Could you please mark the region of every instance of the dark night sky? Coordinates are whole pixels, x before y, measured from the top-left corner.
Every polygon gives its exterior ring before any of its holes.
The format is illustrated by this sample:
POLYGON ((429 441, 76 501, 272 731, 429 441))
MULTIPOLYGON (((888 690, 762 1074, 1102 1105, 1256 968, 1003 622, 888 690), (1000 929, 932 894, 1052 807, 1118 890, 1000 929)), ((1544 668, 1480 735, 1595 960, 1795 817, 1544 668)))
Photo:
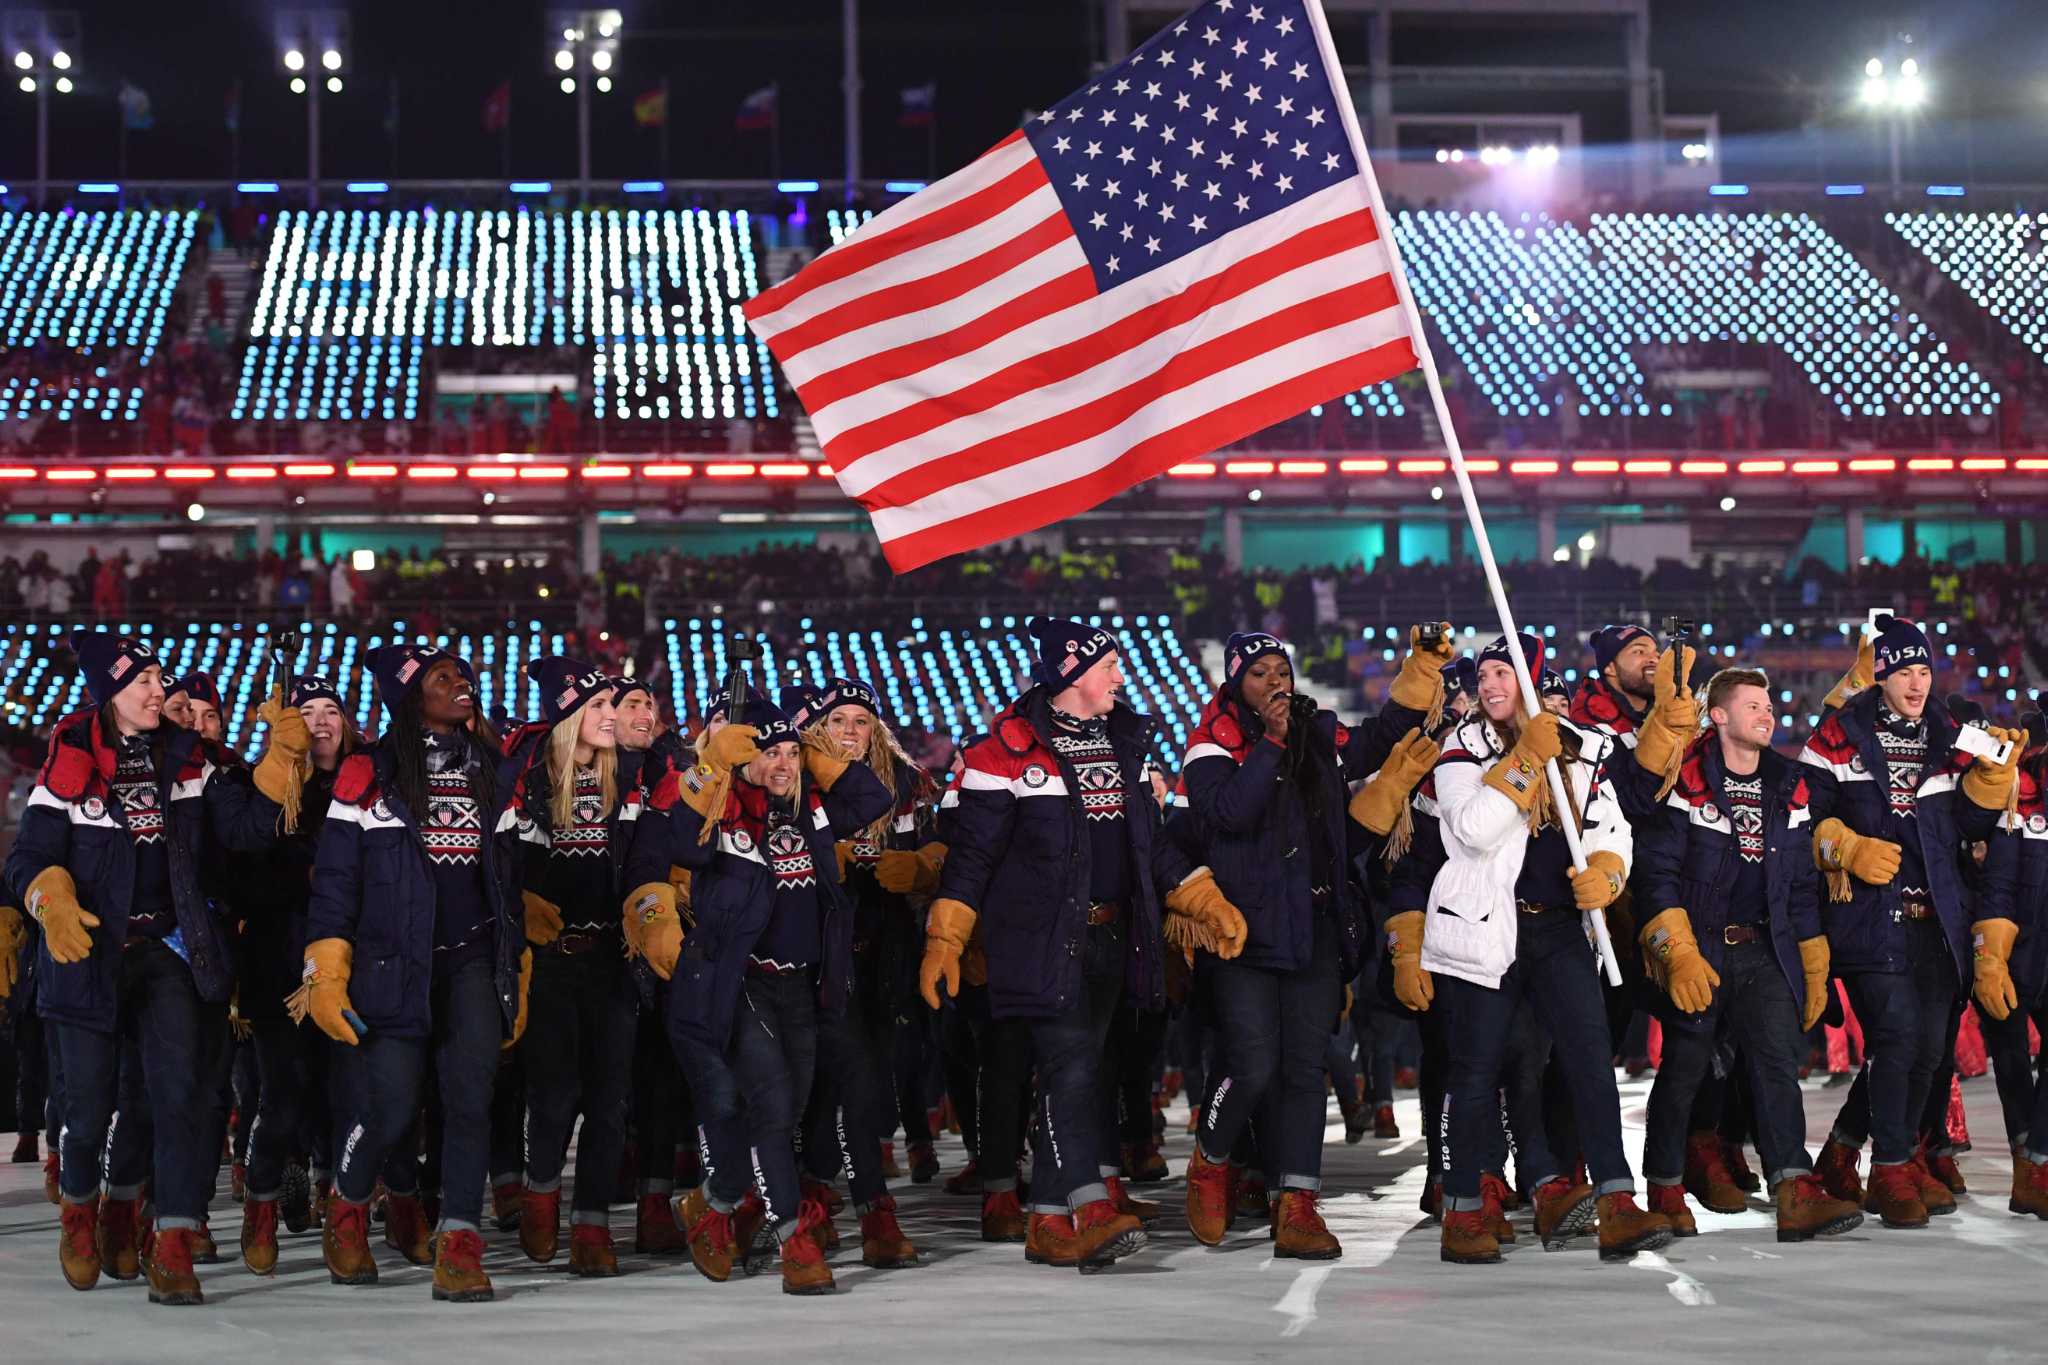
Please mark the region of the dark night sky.
MULTIPOLYGON (((326 176, 496 177, 500 148, 479 117, 487 93, 507 76, 514 82, 513 176, 574 175, 574 101, 554 90, 544 4, 526 0, 356 2, 348 89, 322 101, 326 176), (383 130, 393 81, 401 92, 398 146, 383 130)), ((254 0, 85 0, 80 93, 52 99, 52 178, 83 179, 114 174, 118 142, 115 91, 127 79, 150 94, 156 126, 129 136, 129 178, 221 178, 230 171, 224 95, 235 78, 243 82, 240 174, 249 179, 304 176, 305 119, 276 62, 271 5, 254 0)), ((606 179, 658 175, 656 134, 632 125, 630 97, 667 74, 672 87, 670 176, 742 177, 768 174, 767 135, 734 132, 732 113, 745 92, 776 78, 783 84, 783 174, 833 176, 840 170, 837 0, 628 1, 619 90, 596 101, 594 175, 606 179)), ((1091 0, 863 0, 867 174, 924 177, 925 133, 896 126, 898 88, 938 81, 940 171, 976 155, 1014 126, 1022 110, 1058 98, 1085 76, 1095 22, 1091 0)), ((1862 59, 1884 30, 1885 0, 1661 0, 1653 6, 1653 61, 1664 69, 1671 112, 1720 110, 1731 150, 1795 142, 1804 123, 1836 124, 1840 138, 1870 140, 1848 103, 1862 59)), ((2048 180, 2048 0, 1948 0, 1933 8, 1924 48, 1946 126, 1926 131, 1930 160, 1963 155, 1959 114, 1966 99, 1976 125, 1967 150, 1984 173, 2048 180)), ((1397 36, 1396 61, 1614 60, 1611 38, 1490 28, 1397 36)), ((33 169, 33 102, 0 85, 0 180, 28 179, 33 169)), ((1363 41, 1338 29, 1346 60, 1363 61, 1363 41)), ((1602 135, 1600 112, 1588 110, 1588 140, 1602 135)))

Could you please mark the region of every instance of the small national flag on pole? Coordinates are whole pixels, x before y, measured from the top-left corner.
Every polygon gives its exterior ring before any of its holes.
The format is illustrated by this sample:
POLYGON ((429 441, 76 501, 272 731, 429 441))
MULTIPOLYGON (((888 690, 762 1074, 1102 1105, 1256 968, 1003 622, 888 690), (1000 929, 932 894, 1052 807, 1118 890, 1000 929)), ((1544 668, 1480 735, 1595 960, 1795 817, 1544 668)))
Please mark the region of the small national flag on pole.
POLYGON ((501 132, 509 125, 512 91, 511 82, 507 79, 493 89, 484 102, 482 114, 482 124, 485 132, 501 132))
POLYGON ((804 401, 841 488, 869 511, 886 555, 899 572, 1078 514, 1139 483, 1332 398, 1410 369, 1419 363, 1353 125, 1346 86, 1314 0, 1209 0, 954 175, 903 201, 744 309, 804 401))
POLYGON ((667 123, 668 101, 668 86, 666 80, 645 91, 635 98, 633 105, 633 116, 637 125, 643 127, 654 127, 663 126, 667 123))
POLYGON ((901 88, 900 95, 899 127, 922 127, 930 125, 935 116, 936 82, 929 82, 923 85, 901 88))
POLYGON ((776 123, 778 112, 779 86, 772 83, 758 89, 747 95, 738 108, 735 121, 736 129, 744 131, 770 128, 776 123))

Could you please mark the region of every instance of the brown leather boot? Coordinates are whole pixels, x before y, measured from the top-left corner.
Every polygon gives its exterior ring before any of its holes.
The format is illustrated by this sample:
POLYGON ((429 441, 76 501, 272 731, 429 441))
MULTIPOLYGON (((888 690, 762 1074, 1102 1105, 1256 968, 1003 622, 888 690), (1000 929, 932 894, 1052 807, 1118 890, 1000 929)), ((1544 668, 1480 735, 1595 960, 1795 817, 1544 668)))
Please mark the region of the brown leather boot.
POLYGON ((1689 1237, 1697 1235, 1698 1231, 1696 1220, 1686 1204, 1686 1189, 1680 1185, 1666 1185, 1652 1182, 1646 1185, 1647 1205, 1650 1212, 1665 1217, 1677 1237, 1689 1237))
POLYGON ((1499 1243, 1488 1231, 1483 1213, 1479 1209, 1443 1212, 1440 1260, 1456 1264, 1496 1264, 1502 1259, 1499 1243))
POLYGON ((1315 1193, 1293 1190, 1282 1190, 1274 1223, 1274 1257, 1319 1260, 1337 1259, 1342 1253, 1341 1243, 1329 1231, 1317 1208, 1317 1197, 1315 1193))
POLYGON ((337 1192, 330 1198, 323 1228, 323 1257, 332 1282, 338 1284, 374 1284, 377 1279, 377 1269, 368 1244, 368 1206, 344 1200, 337 1192))
POLYGON ((432 1230, 422 1203, 418 1196, 391 1194, 387 1199, 383 1239, 387 1245, 395 1249, 411 1264, 425 1266, 435 1264, 432 1230))
POLYGON ((982 1193, 981 1178, 976 1161, 971 1159, 943 1181, 943 1188, 946 1194, 956 1197, 982 1193))
POLYGON ((1169 1172, 1159 1144, 1159 1139, 1155 1136, 1141 1143, 1123 1145, 1122 1160, 1127 1177, 1133 1184, 1153 1184, 1165 1182, 1169 1177, 1169 1172))
POLYGON ((105 1273, 116 1280, 129 1281, 136 1279, 141 1273, 140 1254, 141 1229, 142 1198, 104 1198, 99 1202, 96 1235, 99 1260, 105 1273))
POLYGON ((59 1247, 60 1267, 71 1288, 83 1291, 94 1287, 101 1273, 102 1263, 98 1248, 97 1229, 99 1198, 95 1196, 76 1203, 66 1200, 60 1204, 60 1238, 59 1247))
POLYGON ((507 1181, 493 1185, 491 1196, 493 1222, 499 1231, 513 1231, 519 1227, 520 1208, 524 1193, 524 1184, 518 1181, 507 1181))
POLYGON ((823 1206, 807 1201, 800 1205, 797 1229, 780 1242, 780 1259, 783 1293, 791 1295, 807 1296, 833 1293, 836 1288, 832 1273, 817 1245, 810 1223, 824 1216, 823 1206))
POLYGON ((493 1285, 481 1266, 484 1244, 480 1233, 469 1229, 444 1231, 438 1236, 431 1297, 437 1301, 464 1303, 491 1301, 494 1297, 493 1285))
POLYGON ((1240 1216, 1261 1220, 1270 1218, 1269 1200, 1263 1177, 1250 1171, 1237 1172, 1237 1183, 1233 1201, 1233 1217, 1240 1216))
POLYGON ((1823 1236, 1834 1236, 1859 1227, 1864 1217, 1855 1204, 1831 1197, 1816 1176, 1807 1174, 1781 1181, 1776 1191, 1777 1221, 1777 1240, 1781 1242, 1800 1242, 1823 1236))
POLYGON ((1229 1228, 1231 1216, 1231 1171, 1228 1163, 1216 1163, 1208 1160, 1197 1143, 1190 1158, 1186 1175, 1185 1209, 1188 1226, 1196 1240, 1206 1246, 1219 1246, 1229 1228))
POLYGON ((1142 1223, 1135 1215, 1120 1211, 1110 1199, 1099 1199, 1088 1202, 1074 1212, 1073 1219, 1081 1269, 1085 1272, 1102 1268, 1143 1248, 1147 1239, 1142 1223))
POLYGON ((519 1240, 522 1249, 529 1259, 541 1264, 552 1261, 559 1250, 559 1213, 561 1193, 559 1187, 549 1191, 537 1191, 529 1187, 522 1194, 520 1205, 519 1240))
POLYGON ((694 1267, 707 1279, 722 1283, 729 1278, 736 1258, 735 1233, 732 1215, 711 1209, 703 1185, 689 1189, 674 1206, 673 1220, 683 1231, 694 1267))
POLYGON ((1747 1163, 1743 1142, 1722 1137, 1723 1164, 1736 1186, 1746 1193, 1756 1193, 1762 1190, 1762 1180, 1747 1163))
POLYGON ((277 1201, 260 1201, 252 1198, 245 1201, 240 1243, 243 1263, 253 1273, 262 1277, 274 1273, 278 1255, 277 1235, 278 1209, 277 1201))
POLYGON ((1653 1251, 1669 1246, 1675 1235, 1670 1221, 1661 1215, 1639 1208, 1630 1192, 1618 1192, 1599 1197, 1597 1208, 1599 1255, 1602 1260, 1625 1260, 1640 1251, 1653 1251))
MULTIPOLYGON (((195 1264, 213 1264, 219 1261, 218 1249, 206 1220, 207 1215, 202 1214, 199 1228, 191 1230, 190 1246, 195 1264)), ((147 1249, 145 1237, 145 1254, 147 1249)))
POLYGON ((676 1222, 670 1197, 661 1193, 647 1193, 640 1196, 636 1211, 635 1252, 644 1255, 667 1255, 688 1251, 688 1237, 676 1222))
POLYGON ((2037 1164, 2020 1154, 2015 1154, 2009 1211, 2016 1214, 2031 1214, 2038 1219, 2048 1220, 2048 1166, 2037 1164))
POLYGON ((895 1217, 896 1204, 892 1196, 884 1195, 870 1206, 869 1210, 860 1216, 863 1263, 871 1268, 890 1269, 914 1265, 918 1262, 916 1248, 902 1231, 895 1217))
POLYGON ((1045 1214, 1033 1212, 1029 1215, 1025 1246, 1026 1262, 1069 1268, 1079 1264, 1080 1258, 1077 1236, 1071 1217, 1065 1214, 1045 1214))
POLYGON ((1830 1197, 1858 1204, 1865 1202, 1865 1191, 1858 1169, 1861 1153, 1860 1147, 1852 1147, 1835 1139, 1831 1136, 1824 1145, 1815 1166, 1815 1173, 1830 1197))
POLYGON ((149 1302, 170 1306, 187 1306, 203 1304, 203 1294, 193 1268, 193 1230, 182 1228, 158 1229, 151 1239, 145 1264, 149 1285, 149 1302))
POLYGON ((1929 1222, 1929 1213, 1919 1196, 1920 1184, 1912 1163, 1874 1164, 1864 1204, 1865 1210, 1878 1214, 1884 1226, 1903 1229, 1924 1228, 1929 1222))
POLYGON ((1121 1178, 1116 1176, 1109 1176, 1103 1180, 1109 1192, 1109 1199, 1119 1213, 1129 1214, 1143 1221, 1154 1219, 1164 1215, 1164 1206, 1156 1202, 1139 1200, 1130 1196, 1121 1178))
POLYGON ((894 1141, 881 1143, 880 1154, 880 1165, 884 1180, 900 1178, 903 1172, 897 1161, 894 1141))
POLYGON ((1516 1239, 1515 1229, 1504 1213, 1511 1193, 1503 1178, 1490 1173, 1482 1173, 1481 1180, 1482 1211, 1489 1232, 1499 1244, 1513 1243, 1516 1239))
POLYGON ((1589 1183, 1576 1183, 1570 1178, 1561 1176, 1543 1183, 1533 1193, 1535 1231, 1546 1251, 1561 1250, 1571 1238, 1593 1228, 1597 1214, 1595 1192, 1589 1183))
POLYGON ((62 1199, 59 1176, 60 1172, 60 1155, 54 1144, 45 1157, 43 1162, 44 1194, 46 1201, 54 1205, 61 1205, 62 1199))
POLYGON ((1746 1196, 1726 1165, 1723 1144, 1717 1132, 1708 1131, 1691 1134, 1687 1142, 1683 1175, 1683 1190, 1709 1211, 1726 1214, 1742 1212, 1746 1206, 1746 1196))
POLYGON ((1428 1222, 1440 1222, 1442 1214, 1442 1188, 1440 1176, 1431 1176, 1426 1183, 1424 1190, 1418 1201, 1419 1210, 1428 1222))
POLYGON ((931 1142, 912 1142, 907 1145, 906 1153, 910 1164, 910 1174, 914 1184, 927 1184, 941 1174, 941 1166, 931 1142))
POLYGON ((1910 1163, 1918 1189, 1920 1199, 1930 1216, 1940 1216, 1955 1213, 1957 1208, 1955 1196, 1949 1185, 1932 1171, 1927 1152, 1923 1146, 1910 1163))
POLYGON ((1392 1104, 1381 1104, 1374 1109, 1372 1123, 1372 1135, 1377 1139, 1393 1139, 1401 1136, 1400 1130, 1392 1104))
POLYGON ((1014 1189, 984 1194, 981 1212, 981 1240, 1002 1243, 1025 1241, 1028 1235, 1029 1220, 1020 1203, 1014 1189))
POLYGON ((587 1278, 613 1277, 620 1273, 610 1229, 607 1225, 598 1223, 571 1222, 568 1268, 571 1275, 587 1278))
POLYGON ((1952 1154, 1935 1154, 1930 1152, 1927 1157, 1928 1170, 1947 1187, 1952 1194, 1960 1195, 1968 1193, 1967 1182, 1962 1174, 1956 1157, 1952 1154))
POLYGON ((806 1178, 801 1181, 800 1210, 803 1203, 818 1203, 822 1217, 809 1227, 809 1234, 817 1244, 821 1252, 829 1253, 838 1249, 841 1242, 841 1236, 833 1217, 834 1207, 825 1197, 834 1192, 830 1186, 818 1181, 806 1178))

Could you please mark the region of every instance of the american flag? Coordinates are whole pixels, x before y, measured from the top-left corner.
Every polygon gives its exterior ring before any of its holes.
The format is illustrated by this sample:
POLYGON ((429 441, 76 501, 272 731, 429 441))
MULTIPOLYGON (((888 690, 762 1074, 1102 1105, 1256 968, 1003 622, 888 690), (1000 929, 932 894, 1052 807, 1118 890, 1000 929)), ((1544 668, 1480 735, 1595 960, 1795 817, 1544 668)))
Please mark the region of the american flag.
POLYGON ((1418 364, 1352 132, 1356 121, 1317 0, 1210 0, 956 173, 877 216, 857 234, 744 307, 803 399, 840 486, 869 512, 887 558, 898 572, 1047 525, 1333 397, 1418 364))

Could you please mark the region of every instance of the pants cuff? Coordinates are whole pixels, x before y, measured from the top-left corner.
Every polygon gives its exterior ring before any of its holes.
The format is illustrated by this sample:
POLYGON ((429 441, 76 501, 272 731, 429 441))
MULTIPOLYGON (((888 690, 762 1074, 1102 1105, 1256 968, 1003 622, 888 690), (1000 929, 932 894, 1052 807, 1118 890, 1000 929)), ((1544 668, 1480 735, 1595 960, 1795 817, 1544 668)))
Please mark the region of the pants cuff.
POLYGON ((1068 1195, 1067 1208, 1076 1211, 1088 1204, 1096 1201, 1109 1199, 1108 1189, 1100 1180, 1076 1188, 1068 1195))
POLYGON ((523 1171, 510 1171, 491 1175, 492 1187, 497 1188, 509 1185, 523 1185, 525 1181, 525 1175, 523 1171))
POLYGON ((1319 1193, 1322 1183, 1319 1175, 1295 1173, 1282 1174, 1279 1183, 1279 1189, 1315 1194, 1319 1193))
POLYGON ((332 1181, 333 1173, 331 1169, 320 1166, 311 1166, 309 1170, 309 1178, 314 1184, 326 1180, 332 1181))
POLYGON ((570 1221, 572 1226, 581 1225, 591 1225, 609 1228, 609 1216, 608 1209, 595 1209, 591 1210, 573 1209, 570 1221))
POLYGON ((638 1182, 638 1192, 642 1195, 671 1195, 675 1188, 674 1180, 645 1179, 638 1182))
POLYGON ((1783 1182, 1812 1175, 1814 1170, 1810 1164, 1789 1166, 1767 1174, 1766 1181, 1767 1188, 1774 1190, 1783 1182))
POLYGON ((1910 1154, 1902 1156, 1895 1160, 1881 1160, 1873 1153, 1872 1167, 1874 1172, 1878 1167, 1885 1167, 1902 1166, 1910 1164, 1911 1160, 1910 1154))
POLYGON ((140 1197, 143 1187, 141 1183, 119 1185, 107 1185, 104 1192, 107 1199, 114 1200, 132 1200, 140 1197))
POLYGON ((2048 1164, 2048 1152, 2043 1152, 2036 1149, 2028 1148, 2022 1154, 2027 1161, 2037 1165, 2048 1164))
POLYGON ((445 1216, 440 1221, 437 1232, 442 1233, 461 1231, 475 1232, 480 1234, 481 1230, 478 1221, 445 1216))
POLYGON ((725 1215, 733 1213, 737 1206, 737 1201, 726 1199, 713 1192, 707 1184, 705 1188, 707 1206, 714 1212, 725 1215))
POLYGON ((1112 1178, 1117 1178, 1121 1176, 1121 1165, 1104 1164, 1098 1166, 1098 1175, 1105 1181, 1112 1178))
POLYGON ((1829 1140, 1858 1152, 1860 1152, 1867 1140, 1867 1135, 1863 1136, 1849 1134, 1838 1126, 1831 1130, 1829 1140))
POLYGON ((1032 1214, 1044 1216, 1067 1216, 1071 1211, 1066 1205, 1059 1205, 1035 1202, 1029 1206, 1027 1211, 1032 1214))
POLYGON ((775 1235, 778 1245, 785 1244, 801 1231, 801 1218, 787 1218, 778 1222, 775 1228, 775 1235))
POLYGON ((247 1194, 247 1201, 251 1203, 276 1203, 281 1197, 281 1190, 276 1190, 265 1192, 250 1190, 247 1194))
POLYGON ((1666 1177, 1646 1173, 1645 1180, 1648 1185, 1663 1187, 1680 1186, 1683 1180, 1682 1175, 1666 1177))
POLYGON ((1617 1177, 1598 1182, 1595 1187, 1597 1195, 1604 1196, 1615 1194, 1634 1194, 1634 1181, 1632 1177, 1617 1177))
POLYGON ((1008 1192, 1012 1192, 1017 1188, 1018 1182, 1015 1177, 986 1179, 981 1182, 981 1186, 983 1194, 994 1194, 1008 1192))
POLYGON ((562 1182, 559 1175, 551 1179, 545 1180, 538 1180, 529 1175, 525 1184, 525 1188, 529 1193, 545 1194, 559 1192, 562 1182))
POLYGON ((202 1220, 195 1217, 159 1216, 155 1221, 157 1229, 161 1231, 181 1229, 191 1231, 199 1230, 202 1226, 202 1220))
POLYGON ((1445 1195, 1443 1199, 1443 1207, 1446 1212, 1474 1212, 1481 1211, 1483 1207, 1483 1199, 1480 1195, 1464 1196, 1445 1195))

